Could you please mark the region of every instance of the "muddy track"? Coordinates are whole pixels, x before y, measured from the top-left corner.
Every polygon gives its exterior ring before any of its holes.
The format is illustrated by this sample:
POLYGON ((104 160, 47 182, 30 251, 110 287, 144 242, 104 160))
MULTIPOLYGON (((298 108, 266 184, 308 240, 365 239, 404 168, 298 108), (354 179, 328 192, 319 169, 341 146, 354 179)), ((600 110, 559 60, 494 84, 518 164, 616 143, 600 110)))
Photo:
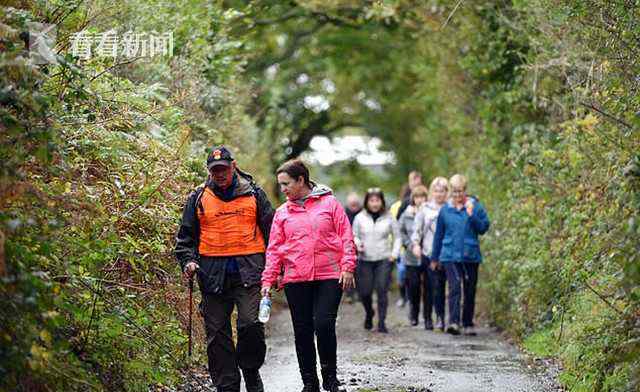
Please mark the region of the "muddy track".
MULTIPOLYGON (((387 324, 390 330, 388 335, 367 331, 362 328, 364 312, 360 304, 342 303, 337 324, 338 344, 338 376, 349 392, 382 391, 518 391, 527 392, 552 391, 559 390, 545 370, 528 364, 525 357, 514 347, 503 341, 496 332, 486 328, 480 328, 476 337, 455 337, 439 332, 425 331, 422 326, 411 327, 407 321, 406 310, 390 306, 387 324)), ((296 358, 289 310, 285 307, 274 315, 267 325, 267 340, 268 350, 266 362, 261 371, 266 392, 296 392, 302 389, 296 358)))

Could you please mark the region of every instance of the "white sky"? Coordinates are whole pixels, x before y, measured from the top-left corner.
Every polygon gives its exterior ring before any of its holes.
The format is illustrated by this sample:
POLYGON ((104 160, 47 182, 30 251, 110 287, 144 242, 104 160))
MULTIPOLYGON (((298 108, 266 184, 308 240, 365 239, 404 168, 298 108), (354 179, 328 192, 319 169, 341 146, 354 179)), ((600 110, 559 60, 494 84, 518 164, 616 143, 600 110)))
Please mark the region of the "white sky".
POLYGON ((317 136, 312 139, 310 143, 310 151, 305 154, 305 158, 312 162, 326 166, 336 162, 356 158, 358 162, 363 165, 378 165, 392 163, 395 161, 393 153, 389 152, 380 151, 381 141, 377 138, 355 135, 350 135, 332 138, 332 140, 324 136, 317 136))

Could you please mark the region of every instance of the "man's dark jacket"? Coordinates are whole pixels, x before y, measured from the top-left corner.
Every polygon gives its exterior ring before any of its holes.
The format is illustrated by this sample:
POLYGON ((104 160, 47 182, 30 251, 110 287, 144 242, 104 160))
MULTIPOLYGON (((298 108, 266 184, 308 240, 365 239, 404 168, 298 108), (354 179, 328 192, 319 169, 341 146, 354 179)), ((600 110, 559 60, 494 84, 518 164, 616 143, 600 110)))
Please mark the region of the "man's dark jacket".
MULTIPOLYGON (((205 293, 216 294, 220 293, 224 285, 228 257, 212 257, 199 255, 198 251, 199 247, 200 230, 197 208, 203 209, 201 198, 206 186, 224 201, 229 201, 241 196, 251 195, 255 197, 257 205, 257 223, 263 235, 265 244, 267 246, 274 211, 263 189, 258 186, 250 175, 237 169, 234 181, 235 186, 232 195, 225 195, 210 181, 195 189, 190 195, 184 208, 182 220, 176 239, 175 255, 183 271, 187 263, 195 261, 200 267, 197 272, 200 288, 205 293)), ((245 287, 253 286, 260 283, 265 261, 264 253, 243 256, 234 256, 238 265, 240 276, 245 287)))

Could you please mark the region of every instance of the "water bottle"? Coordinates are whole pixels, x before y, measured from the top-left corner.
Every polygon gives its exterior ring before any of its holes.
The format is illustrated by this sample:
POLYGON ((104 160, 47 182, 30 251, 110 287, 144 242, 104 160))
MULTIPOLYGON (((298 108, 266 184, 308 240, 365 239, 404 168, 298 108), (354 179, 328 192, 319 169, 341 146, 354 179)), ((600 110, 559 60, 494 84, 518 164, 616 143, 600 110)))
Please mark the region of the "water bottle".
POLYGON ((259 312, 259 316, 258 317, 260 322, 265 323, 269 321, 272 303, 271 299, 267 296, 264 296, 260 302, 259 312))

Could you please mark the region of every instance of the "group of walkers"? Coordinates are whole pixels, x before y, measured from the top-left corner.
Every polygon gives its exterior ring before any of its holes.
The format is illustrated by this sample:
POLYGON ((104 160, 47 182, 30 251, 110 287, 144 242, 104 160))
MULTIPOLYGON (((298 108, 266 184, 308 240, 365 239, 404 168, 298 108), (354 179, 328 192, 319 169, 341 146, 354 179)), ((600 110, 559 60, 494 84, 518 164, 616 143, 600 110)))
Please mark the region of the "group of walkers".
POLYGON ((426 329, 433 329, 431 309, 435 307, 437 329, 445 330, 445 281, 449 286, 449 318, 447 332, 460 334, 460 301, 463 294, 462 326, 467 334, 473 334, 473 317, 478 264, 482 261, 477 238, 489 228, 488 216, 479 201, 466 195, 466 178, 456 174, 449 181, 441 177, 434 179, 428 191, 422 184, 419 174, 411 173, 408 194, 397 206, 397 215, 387 208, 383 192, 378 187, 367 190, 361 211, 357 196, 349 195, 345 210, 329 189, 310 180, 309 170, 301 160, 286 161, 276 172, 277 182, 287 201, 274 211, 265 193, 250 175, 240 170, 228 148, 219 145, 207 156, 208 180, 192 192, 185 205, 177 239, 175 253, 186 279, 196 276, 202 295, 200 310, 204 320, 210 374, 218 392, 239 392, 242 373, 247 392, 263 392, 264 388, 259 371, 264 362, 266 353, 264 326, 257 317, 260 300, 283 288, 291 314, 297 356, 304 392, 335 391, 342 391, 337 376, 337 353, 336 320, 343 293, 353 298, 355 289, 365 309, 364 329, 373 329, 373 293, 377 298, 377 331, 387 333, 386 317, 392 272, 396 264, 405 266, 404 289, 410 304, 409 318, 412 325, 417 325, 421 299, 426 329), (237 344, 233 339, 230 315, 237 307, 237 344), (321 385, 317 374, 316 352, 320 359, 321 385))
POLYGON ((473 319, 479 264, 482 260, 477 236, 484 234, 489 228, 489 220, 483 206, 477 199, 466 194, 467 179, 458 173, 449 180, 443 177, 434 177, 428 189, 422 183, 420 173, 411 172, 404 196, 386 211, 384 193, 378 188, 367 189, 362 209, 353 220, 354 239, 359 250, 356 277, 357 288, 365 311, 364 329, 372 329, 374 314, 371 297, 373 291, 377 293, 378 332, 388 332, 385 322, 393 266, 397 264, 400 290, 399 307, 403 306, 405 299, 409 302, 409 320, 412 326, 418 325, 421 305, 423 310, 424 326, 426 330, 440 329, 454 335, 476 335, 473 319), (446 288, 449 284, 449 321, 445 323, 446 288), (436 320, 434 327, 433 312, 436 320))

